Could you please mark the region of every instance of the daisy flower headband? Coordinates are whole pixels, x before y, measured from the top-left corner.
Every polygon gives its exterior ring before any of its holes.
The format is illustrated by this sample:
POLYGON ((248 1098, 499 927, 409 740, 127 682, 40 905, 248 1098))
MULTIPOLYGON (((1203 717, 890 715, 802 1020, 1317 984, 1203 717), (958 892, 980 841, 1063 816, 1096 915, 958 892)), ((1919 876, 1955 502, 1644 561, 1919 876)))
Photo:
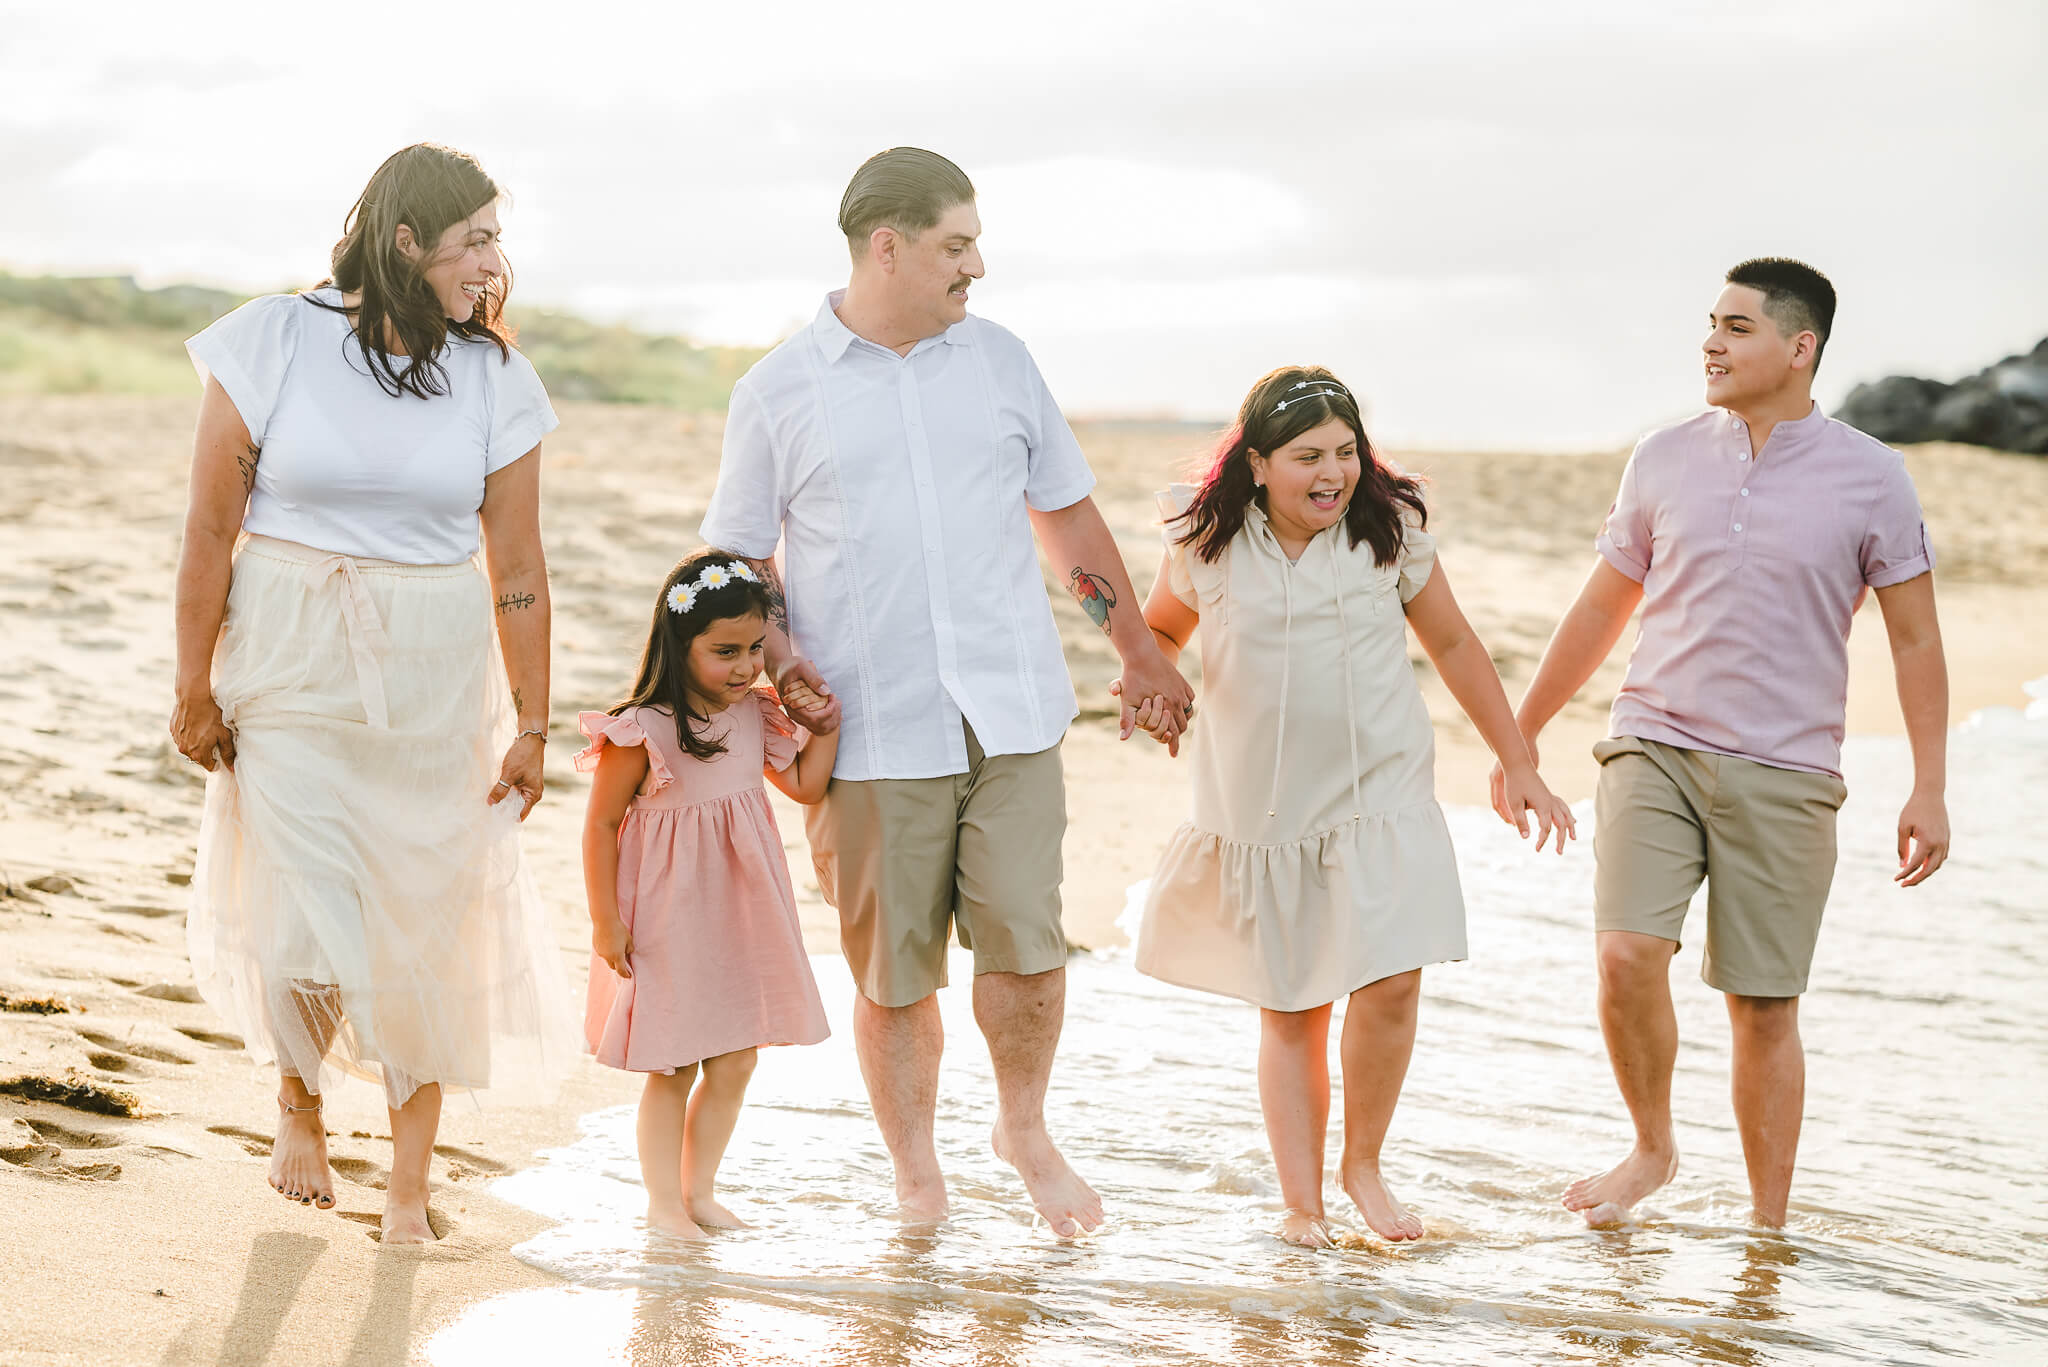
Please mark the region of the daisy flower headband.
POLYGON ((759 575, 743 562, 735 561, 728 563, 715 563, 708 566, 693 580, 686 583, 679 582, 670 588, 666 597, 666 604, 669 610, 679 615, 686 614, 693 609, 701 593, 720 589, 735 581, 760 583, 759 575))
POLYGON ((1345 387, 1333 380, 1304 380, 1291 387, 1267 416, 1275 416, 1285 411, 1292 404, 1314 397, 1341 397, 1351 401, 1352 396, 1345 387))

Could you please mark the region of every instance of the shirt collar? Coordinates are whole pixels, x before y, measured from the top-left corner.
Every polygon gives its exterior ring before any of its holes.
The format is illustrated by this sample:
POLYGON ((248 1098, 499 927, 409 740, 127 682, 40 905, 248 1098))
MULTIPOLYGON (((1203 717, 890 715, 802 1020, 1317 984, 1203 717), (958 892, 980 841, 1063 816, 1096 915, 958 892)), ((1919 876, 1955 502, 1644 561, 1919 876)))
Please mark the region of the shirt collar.
MULTIPOLYGON (((827 364, 836 363, 856 341, 870 347, 889 350, 859 337, 839 319, 836 310, 847 291, 840 289, 828 293, 811 327, 811 332, 827 364)), ((958 346, 971 345, 972 340, 964 323, 950 326, 936 337, 923 339, 909 354, 915 355, 919 350, 940 342, 958 346)))
MULTIPOLYGON (((1815 402, 1807 415, 1798 419, 1778 422, 1772 430, 1769 442, 1774 447, 1800 447, 1819 436, 1826 428, 1829 420, 1820 405, 1815 402)), ((1723 410, 1730 432, 1748 441, 1748 425, 1731 411, 1723 410)))

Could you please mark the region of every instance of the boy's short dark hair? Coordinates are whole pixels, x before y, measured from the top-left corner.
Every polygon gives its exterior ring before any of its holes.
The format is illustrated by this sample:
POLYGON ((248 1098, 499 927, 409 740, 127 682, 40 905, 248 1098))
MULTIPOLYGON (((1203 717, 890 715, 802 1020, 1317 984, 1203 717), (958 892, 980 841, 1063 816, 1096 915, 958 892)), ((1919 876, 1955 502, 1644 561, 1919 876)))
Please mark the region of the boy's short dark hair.
POLYGON ((856 171, 842 198, 837 221, 853 252, 860 253, 875 229, 887 226, 912 237, 936 225, 951 207, 975 200, 974 187, 958 166, 939 154, 918 148, 898 147, 874 155, 856 171))
POLYGON ((1726 283, 1757 289, 1765 296, 1765 311, 1786 338, 1803 331, 1813 331, 1817 340, 1812 370, 1816 372, 1830 334, 1837 301, 1835 289, 1825 275, 1800 261, 1779 256, 1749 259, 1733 267, 1725 277, 1726 283))

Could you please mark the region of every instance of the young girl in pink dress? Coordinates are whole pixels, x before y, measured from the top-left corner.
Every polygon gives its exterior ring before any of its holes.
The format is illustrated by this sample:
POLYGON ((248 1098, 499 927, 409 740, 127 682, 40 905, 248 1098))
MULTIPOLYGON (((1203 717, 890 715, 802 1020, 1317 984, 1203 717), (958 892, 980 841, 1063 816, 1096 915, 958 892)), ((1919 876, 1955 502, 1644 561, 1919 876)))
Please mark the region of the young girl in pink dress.
POLYGON ((756 689, 774 597, 748 564, 709 549, 687 556, 664 581, 633 693, 609 712, 584 712, 579 724, 592 743, 576 760, 579 769, 594 770, 582 855, 594 939, 585 1026, 589 1048, 601 1064, 647 1075, 636 1130, 650 1226, 686 1238, 704 1238, 704 1227, 744 1227, 713 1195, 714 1181, 761 1045, 818 1043, 829 1031, 802 940, 783 848, 762 779, 807 805, 822 799, 836 757, 837 733, 807 736, 791 723, 768 691, 756 689))

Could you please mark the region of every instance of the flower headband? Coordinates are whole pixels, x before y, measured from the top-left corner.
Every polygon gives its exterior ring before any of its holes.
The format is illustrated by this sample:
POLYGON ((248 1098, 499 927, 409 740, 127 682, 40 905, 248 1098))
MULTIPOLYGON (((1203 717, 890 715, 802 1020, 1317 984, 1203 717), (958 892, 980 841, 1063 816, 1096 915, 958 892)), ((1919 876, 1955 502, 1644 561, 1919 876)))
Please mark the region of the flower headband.
POLYGON ((1346 388, 1334 380, 1304 380, 1291 387, 1287 392, 1287 396, 1279 401, 1268 416, 1274 416, 1283 412, 1290 404, 1317 397, 1340 397, 1352 402, 1352 396, 1346 388), (1299 392, 1305 390, 1311 391, 1306 393, 1299 392))
POLYGON ((670 588, 666 597, 666 604, 669 610, 679 615, 686 614, 694 608, 700 593, 719 589, 736 580, 754 583, 760 583, 759 576, 744 562, 735 561, 728 563, 715 563, 706 567, 694 580, 686 584, 679 582, 670 588))

